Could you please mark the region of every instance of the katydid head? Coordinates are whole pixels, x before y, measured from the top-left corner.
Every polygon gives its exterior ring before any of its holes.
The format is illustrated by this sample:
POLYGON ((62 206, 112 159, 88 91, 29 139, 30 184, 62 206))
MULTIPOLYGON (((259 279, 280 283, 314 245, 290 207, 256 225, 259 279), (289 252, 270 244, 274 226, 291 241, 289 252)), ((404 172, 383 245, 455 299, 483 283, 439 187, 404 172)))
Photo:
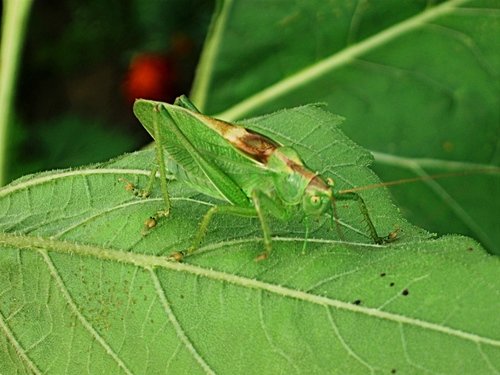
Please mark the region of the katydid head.
POLYGON ((306 189, 303 200, 303 208, 306 215, 312 215, 319 216, 328 212, 330 216, 332 228, 335 224, 340 236, 342 239, 342 233, 339 225, 337 212, 335 202, 335 197, 333 191, 334 181, 331 177, 324 180, 320 177, 317 174, 310 182, 306 189))
POLYGON ((332 207, 333 201, 333 191, 331 185, 323 180, 320 176, 315 176, 309 183, 305 191, 302 202, 304 213, 309 216, 319 216, 324 213, 328 211, 332 207))

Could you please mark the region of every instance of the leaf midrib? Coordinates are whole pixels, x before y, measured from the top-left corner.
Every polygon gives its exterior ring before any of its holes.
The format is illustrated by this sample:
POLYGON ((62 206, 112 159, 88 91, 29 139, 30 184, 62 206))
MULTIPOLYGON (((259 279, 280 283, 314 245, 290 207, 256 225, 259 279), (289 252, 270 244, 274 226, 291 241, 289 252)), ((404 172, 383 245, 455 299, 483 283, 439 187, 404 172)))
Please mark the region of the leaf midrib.
POLYGON ((485 344, 500 348, 500 340, 482 336, 438 324, 383 311, 378 309, 355 305, 350 302, 345 302, 266 282, 185 263, 172 262, 165 257, 132 253, 96 246, 72 243, 66 241, 23 235, 0 233, 0 246, 14 247, 26 250, 43 250, 74 255, 89 256, 99 259, 134 265, 146 269, 162 268, 175 271, 188 273, 194 275, 247 288, 265 291, 283 297, 297 299, 305 302, 366 315, 372 317, 442 333, 479 344, 485 344))
MULTIPOLYGON (((345 65, 356 58, 381 46, 425 24, 434 19, 449 13, 470 0, 451 0, 431 8, 403 21, 396 24, 358 43, 349 46, 338 52, 304 68, 296 73, 263 89, 259 92, 245 99, 222 112, 214 116, 227 121, 233 121, 241 118, 250 113, 257 108, 272 100, 298 88, 320 77, 325 74, 345 65)), ((206 97, 206 93, 192 92, 198 97, 206 97)), ((209 90, 208 85, 204 85, 202 89, 209 90)), ((200 71, 211 71, 208 69, 203 69, 199 68, 200 71)), ((214 63, 214 59, 210 59, 210 63, 214 63)), ((216 36, 221 37, 220 33, 216 36)), ((203 65, 204 61, 199 64, 203 65)))

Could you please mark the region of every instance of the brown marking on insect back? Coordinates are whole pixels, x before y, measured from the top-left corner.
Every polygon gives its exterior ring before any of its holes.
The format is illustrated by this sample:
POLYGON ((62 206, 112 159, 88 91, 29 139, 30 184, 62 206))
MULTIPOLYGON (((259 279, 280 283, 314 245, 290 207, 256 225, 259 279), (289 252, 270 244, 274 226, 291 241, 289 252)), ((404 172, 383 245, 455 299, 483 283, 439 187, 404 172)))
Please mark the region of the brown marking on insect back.
POLYGON ((281 145, 264 136, 256 132, 251 131, 243 127, 225 122, 224 121, 201 115, 205 121, 209 123, 213 130, 215 131, 239 150, 259 162, 266 163, 271 154, 281 145))
POLYGON ((196 115, 203 117, 204 121, 208 122, 214 130, 235 147, 242 152, 259 162, 266 164, 270 156, 274 153, 276 157, 280 158, 291 171, 301 174, 309 181, 308 188, 324 191, 331 191, 330 185, 315 173, 305 167, 300 160, 293 160, 283 153, 279 152, 279 148, 281 145, 263 135, 240 126, 228 123, 224 121, 199 114, 196 115))
POLYGON ((313 173, 306 168, 304 166, 301 160, 293 160, 278 148, 274 151, 274 157, 282 161, 288 172, 293 172, 307 176, 307 173, 311 174, 310 175, 310 179, 314 177, 314 173, 313 173))
POLYGON ((247 134, 236 141, 233 145, 246 154, 253 157, 253 158, 262 163, 266 163, 271 155, 279 146, 265 137, 259 134, 247 131, 247 134))
POLYGON ((228 123, 224 121, 199 114, 196 114, 210 124, 211 128, 215 131, 239 150, 259 162, 266 164, 269 158, 272 154, 281 159, 288 168, 292 171, 300 174, 310 181, 307 188, 318 191, 331 192, 331 186, 334 181, 325 182, 318 174, 313 172, 305 167, 300 160, 293 160, 283 153, 278 151, 281 145, 263 135, 240 126, 228 123))

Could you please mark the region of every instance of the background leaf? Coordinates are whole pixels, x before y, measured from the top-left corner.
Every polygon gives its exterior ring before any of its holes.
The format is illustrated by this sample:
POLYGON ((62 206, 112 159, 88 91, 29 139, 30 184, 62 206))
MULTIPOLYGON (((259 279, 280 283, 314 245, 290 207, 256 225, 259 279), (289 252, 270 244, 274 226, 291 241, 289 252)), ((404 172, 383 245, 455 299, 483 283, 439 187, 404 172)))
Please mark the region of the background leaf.
MULTIPOLYGON (((125 189, 122 177, 144 187, 154 158, 152 149, 83 169, 56 171, 25 177, 0 190, 0 331, 0 363, 4 373, 195 373, 416 373, 424 371, 446 373, 495 373, 499 367, 500 339, 496 314, 500 307, 499 290, 499 258, 488 255, 473 239, 451 235, 437 240, 427 239, 427 234, 403 221, 382 188, 368 192, 365 198, 378 227, 391 228, 395 223, 403 229, 400 239, 387 246, 374 245, 354 231, 345 231, 351 242, 335 240, 336 233, 318 222, 303 253, 303 223, 273 224, 274 250, 269 260, 256 263, 253 258, 263 250, 258 221, 243 218, 216 217, 201 250, 181 263, 169 262, 166 257, 173 250, 186 249, 201 217, 213 203, 174 180, 170 185, 174 205, 172 215, 145 236, 141 234, 143 220, 163 206, 158 189, 147 199, 138 199, 125 189)), ((335 128, 320 121, 323 111, 313 106, 275 113, 248 121, 250 127, 282 137, 301 150, 309 164, 323 162, 328 174, 335 173, 340 184, 375 182, 373 173, 367 169, 368 154, 345 138, 335 128), (317 127, 303 127, 286 134, 287 125, 317 123, 317 127), (319 155, 316 148, 335 141, 336 145, 319 155)), ((363 224, 356 210, 344 207, 340 218, 362 232, 363 224)))
MULTIPOLYGON (((500 10, 498 2, 489 0, 408 1, 320 1, 300 0, 292 3, 262 1, 244 2, 227 0, 220 2, 208 36, 192 95, 195 102, 207 113, 217 114, 224 119, 233 120, 307 102, 327 102, 331 110, 348 118, 343 130, 353 139, 373 152, 376 160, 374 169, 384 181, 445 172, 479 170, 500 164, 499 141, 500 132, 499 91, 500 52, 495 39, 500 32, 500 10)), ((475 237, 493 252, 500 255, 498 217, 500 201, 492 198, 500 192, 498 167, 495 174, 472 175, 403 186, 393 191, 402 210, 413 223, 439 233, 462 233, 475 237)))
POLYGON ((17 166, 16 171, 11 171, 12 175, 16 177, 37 171, 58 168, 62 168, 105 160, 123 152, 123 150, 132 149, 136 142, 122 132, 115 129, 109 129, 97 121, 85 120, 75 116, 66 115, 52 121, 36 124, 36 130, 29 133, 18 123, 11 135, 11 147, 17 151, 11 157, 12 164, 17 166), (22 147, 13 147, 17 144, 22 144, 22 147), (75 138, 75 134, 80 135, 75 138))

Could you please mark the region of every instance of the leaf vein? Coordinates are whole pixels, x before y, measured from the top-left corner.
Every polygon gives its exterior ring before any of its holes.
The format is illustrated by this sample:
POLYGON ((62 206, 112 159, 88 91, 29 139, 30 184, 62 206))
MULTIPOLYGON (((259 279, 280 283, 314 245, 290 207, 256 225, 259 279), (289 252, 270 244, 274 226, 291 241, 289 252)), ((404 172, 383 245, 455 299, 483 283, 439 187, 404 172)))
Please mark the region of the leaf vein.
POLYGON ((154 285, 157 294, 160 300, 168 319, 176 332, 177 336, 188 351, 198 363, 207 374, 215 374, 208 364, 198 352, 180 324, 172 310, 169 302, 166 297, 164 290, 155 272, 152 267, 147 267, 154 285))
POLYGON ((349 356, 353 357, 353 358, 364 366, 368 368, 371 374, 374 374, 376 369, 364 360, 358 355, 356 353, 347 343, 343 338, 336 324, 329 308, 325 305, 327 316, 333 331, 335 335, 345 349, 349 356))
POLYGON ((300 374, 301 372, 290 356, 289 356, 282 350, 281 350, 279 346, 275 344, 271 336, 268 331, 264 318, 262 298, 263 294, 261 290, 258 294, 258 301, 257 305, 258 307, 259 321, 262 329, 266 338, 266 339, 273 351, 283 358, 292 366, 297 374, 300 374))
POLYGON ((408 351, 407 343, 408 341, 404 333, 404 328, 402 324, 398 324, 398 325, 400 336, 401 343, 405 359, 409 365, 419 370, 419 373, 433 373, 433 372, 426 368, 416 363, 412 360, 408 351))
POLYGON ((79 321, 82 325, 101 346, 105 351, 117 364, 126 374, 133 374, 110 346, 83 315, 80 311, 66 287, 57 270, 46 250, 38 250, 47 265, 49 271, 56 284, 64 298, 79 321))
POLYGON ((489 368, 490 368, 492 372, 496 374, 500 374, 500 372, 494 365, 491 361, 487 354, 482 350, 481 345, 480 343, 477 343, 478 350, 482 358, 486 363, 489 368))
POLYGON ((3 313, 0 310, 0 329, 3 331, 5 336, 14 348, 16 352, 21 358, 21 359, 34 374, 42 374, 42 373, 35 364, 31 360, 28 356, 26 352, 9 327, 5 322, 3 313))

